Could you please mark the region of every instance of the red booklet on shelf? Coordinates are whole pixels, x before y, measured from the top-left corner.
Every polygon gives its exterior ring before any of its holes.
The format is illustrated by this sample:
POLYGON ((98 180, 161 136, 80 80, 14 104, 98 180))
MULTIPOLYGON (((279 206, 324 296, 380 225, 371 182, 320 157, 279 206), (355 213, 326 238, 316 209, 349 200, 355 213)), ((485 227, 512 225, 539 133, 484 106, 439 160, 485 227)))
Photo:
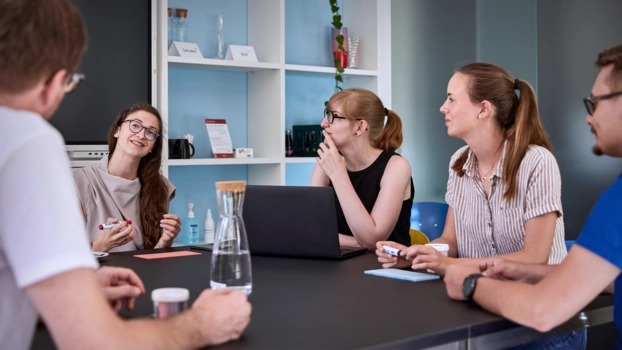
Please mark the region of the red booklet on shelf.
POLYGON ((214 158, 234 158, 234 156, 231 139, 225 119, 205 119, 206 126, 214 158))

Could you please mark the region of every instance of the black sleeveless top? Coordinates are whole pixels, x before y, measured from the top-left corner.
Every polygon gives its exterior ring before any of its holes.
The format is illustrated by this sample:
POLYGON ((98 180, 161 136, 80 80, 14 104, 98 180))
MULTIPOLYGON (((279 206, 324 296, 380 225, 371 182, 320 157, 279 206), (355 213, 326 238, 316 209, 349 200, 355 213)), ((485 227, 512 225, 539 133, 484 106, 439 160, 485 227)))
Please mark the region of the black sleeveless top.
MULTIPOLYGON (((348 175, 355 191, 368 213, 371 213, 381 188, 380 184, 386 167, 391 157, 399 154, 385 150, 380 155, 369 167, 363 170, 354 172, 348 171, 348 175)), ((412 176, 410 182, 411 188, 411 194, 409 199, 402 202, 402 206, 400 212, 396 225, 387 240, 393 241, 410 247, 410 233, 409 235, 411 210, 415 193, 412 176)), ((340 204, 335 193, 337 218, 339 233, 352 236, 353 235, 349 227, 340 204)), ((328 186, 333 187, 331 181, 328 186)))

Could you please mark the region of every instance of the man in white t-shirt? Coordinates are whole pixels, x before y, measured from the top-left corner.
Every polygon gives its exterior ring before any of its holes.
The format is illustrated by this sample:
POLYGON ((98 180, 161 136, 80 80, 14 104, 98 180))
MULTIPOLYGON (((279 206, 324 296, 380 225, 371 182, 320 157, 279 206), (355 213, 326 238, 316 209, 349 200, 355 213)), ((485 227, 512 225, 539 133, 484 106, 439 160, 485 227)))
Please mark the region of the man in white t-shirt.
POLYGON ((122 298, 132 298, 144 292, 142 282, 131 270, 119 268, 105 268, 94 271, 98 266, 90 250, 72 180, 62 138, 47 122, 61 102, 65 94, 76 88, 83 76, 74 73, 86 46, 86 32, 80 13, 66 0, 0 0, 0 118, 0 344, 7 349, 26 349, 30 346, 38 312, 47 326, 59 348, 192 348, 221 343, 239 337, 249 322, 251 308, 244 293, 223 290, 203 292, 188 311, 167 320, 120 320, 110 303, 117 309, 122 298))

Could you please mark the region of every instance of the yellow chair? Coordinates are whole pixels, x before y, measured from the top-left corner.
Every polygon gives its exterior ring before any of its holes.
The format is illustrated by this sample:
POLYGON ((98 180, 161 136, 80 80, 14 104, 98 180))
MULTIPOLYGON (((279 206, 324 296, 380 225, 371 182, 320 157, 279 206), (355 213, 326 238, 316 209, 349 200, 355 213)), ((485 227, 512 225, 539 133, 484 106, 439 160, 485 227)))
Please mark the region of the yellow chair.
POLYGON ((414 244, 423 245, 431 242, 430 241, 429 238, 422 232, 418 230, 414 229, 410 229, 409 231, 411 239, 411 245, 416 245, 414 244))

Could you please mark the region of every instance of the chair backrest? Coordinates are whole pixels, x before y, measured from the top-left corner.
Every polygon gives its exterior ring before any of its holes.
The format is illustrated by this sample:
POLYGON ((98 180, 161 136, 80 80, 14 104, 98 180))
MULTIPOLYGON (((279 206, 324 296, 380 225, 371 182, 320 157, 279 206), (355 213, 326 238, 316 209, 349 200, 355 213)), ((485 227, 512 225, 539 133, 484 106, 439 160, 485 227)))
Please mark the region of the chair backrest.
POLYGON ((430 241, 426 235, 422 232, 418 230, 410 228, 409 232, 411 240, 410 244, 413 245, 424 245, 428 243, 430 243, 430 241))
POLYGON ((411 211, 411 228, 423 232, 429 239, 431 241, 441 236, 444 229, 448 207, 447 203, 433 202, 414 202, 411 211))

